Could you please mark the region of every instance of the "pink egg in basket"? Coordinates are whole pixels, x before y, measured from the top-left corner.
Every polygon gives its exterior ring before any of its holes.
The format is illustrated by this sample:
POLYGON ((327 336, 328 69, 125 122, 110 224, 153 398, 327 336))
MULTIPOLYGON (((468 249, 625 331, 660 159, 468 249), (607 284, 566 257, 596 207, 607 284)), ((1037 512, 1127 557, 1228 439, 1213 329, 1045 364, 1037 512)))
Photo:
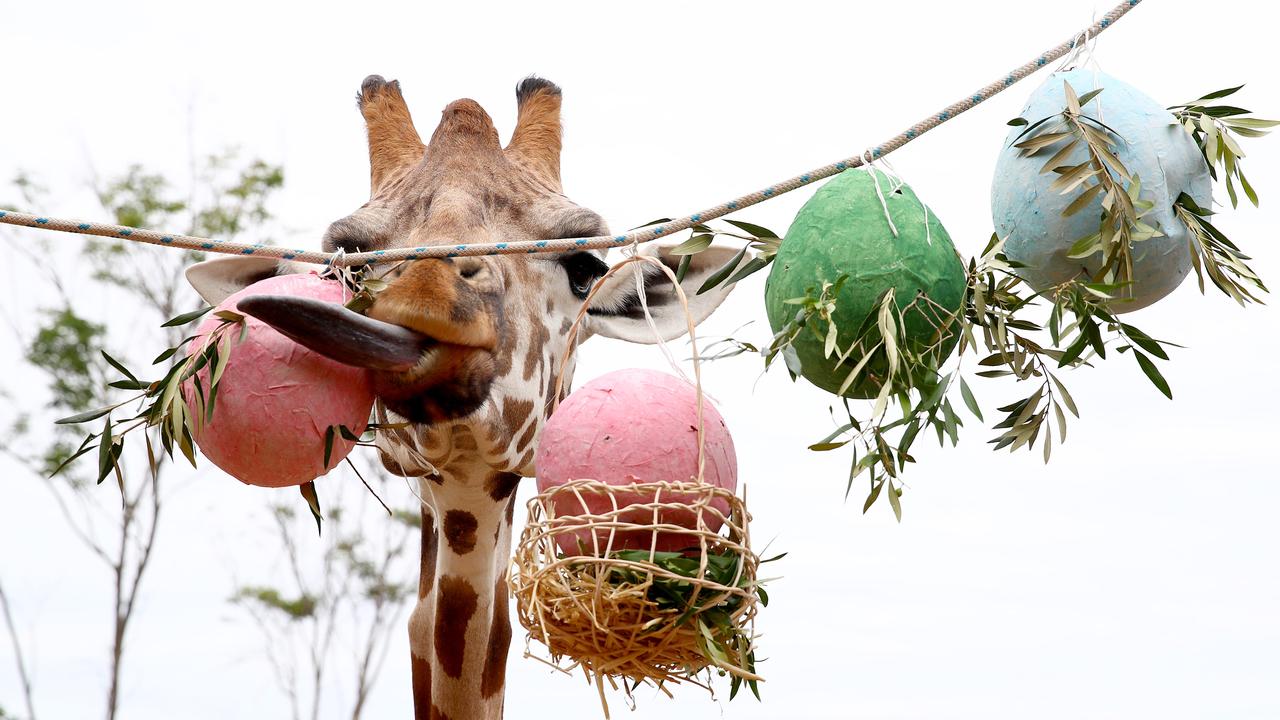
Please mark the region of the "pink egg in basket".
MULTIPOLYGON (((540 494, 574 480, 592 479, 614 486, 651 482, 691 482, 698 473, 697 392, 694 386, 673 375, 652 370, 624 369, 598 377, 570 394, 546 422, 536 454, 537 483, 540 494)), ((725 423, 709 400, 703 402, 705 445, 704 482, 736 493, 737 465, 733 442, 725 423)), ((654 492, 615 492, 612 496, 583 493, 586 512, 603 515, 614 507, 625 508, 617 520, 639 524, 654 524, 653 508, 638 507, 655 501, 654 492)), ((655 548, 659 551, 677 551, 697 546, 697 537, 676 531, 658 532, 655 544, 651 530, 620 530, 615 532, 610 550, 655 548)), ((557 543, 565 554, 603 553, 610 533, 602 528, 592 533, 586 529, 556 536, 557 543)), ((696 530, 698 517, 690 508, 663 508, 657 521, 696 530)), ((575 497, 563 493, 556 498, 557 516, 579 514, 584 508, 575 497)), ((695 495, 664 492, 657 502, 694 502, 695 495)), ((723 523, 715 512, 703 511, 707 531, 717 532, 723 523)), ((728 514, 728 503, 718 498, 709 503, 722 514, 728 514)))

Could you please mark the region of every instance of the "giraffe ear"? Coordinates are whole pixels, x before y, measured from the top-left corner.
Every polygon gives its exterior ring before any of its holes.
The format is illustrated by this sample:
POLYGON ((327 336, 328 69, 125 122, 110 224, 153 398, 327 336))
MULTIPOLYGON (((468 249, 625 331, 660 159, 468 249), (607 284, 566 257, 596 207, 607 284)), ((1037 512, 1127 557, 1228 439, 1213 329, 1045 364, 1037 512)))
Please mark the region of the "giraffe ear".
MULTIPOLYGON (((688 328, 684 310, 668 276, 650 264, 636 263, 636 272, 622 271, 607 280, 597 293, 590 310, 590 330, 593 334, 643 344, 655 344, 659 339, 671 340, 687 334, 688 328), (647 321, 637 286, 637 275, 643 271, 642 285, 653 326, 647 321)), ((706 319, 723 301, 735 286, 720 285, 701 294, 697 292, 711 275, 721 269, 737 255, 737 250, 725 247, 713 247, 693 256, 681 284, 689 303, 689 309, 695 325, 706 319)), ((675 272, 682 258, 669 253, 674 246, 656 247, 648 244, 640 250, 641 254, 655 256, 665 265, 675 272)), ((742 265, 750 258, 749 254, 741 259, 742 265)))
POLYGON ((300 266, 272 258, 229 255, 225 255, 189 266, 185 272, 188 282, 209 305, 216 306, 233 293, 263 279, 277 275, 300 271, 300 266))
POLYGON ((561 106, 561 89, 553 83, 541 78, 530 76, 517 85, 518 117, 517 124, 506 150, 507 156, 541 177, 558 190, 561 186, 560 178, 561 130, 560 110, 561 106))
POLYGON ((368 140, 371 175, 371 194, 376 194, 380 188, 420 161, 426 149, 415 127, 411 115, 402 95, 398 81, 387 81, 379 75, 370 75, 363 82, 357 98, 359 108, 366 124, 368 140))

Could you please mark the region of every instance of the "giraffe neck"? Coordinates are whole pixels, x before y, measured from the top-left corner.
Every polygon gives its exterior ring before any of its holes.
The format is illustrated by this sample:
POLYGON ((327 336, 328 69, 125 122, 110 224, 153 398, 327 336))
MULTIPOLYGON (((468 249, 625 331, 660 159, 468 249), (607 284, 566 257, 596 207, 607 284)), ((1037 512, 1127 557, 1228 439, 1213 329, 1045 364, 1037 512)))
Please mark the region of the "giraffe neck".
POLYGON ((506 582, 510 559, 512 516, 519 476, 486 469, 464 479, 443 475, 419 480, 424 502, 422 512, 422 551, 419 599, 409 621, 415 715, 416 720, 497 720, 502 717, 507 656, 511 635, 506 582))

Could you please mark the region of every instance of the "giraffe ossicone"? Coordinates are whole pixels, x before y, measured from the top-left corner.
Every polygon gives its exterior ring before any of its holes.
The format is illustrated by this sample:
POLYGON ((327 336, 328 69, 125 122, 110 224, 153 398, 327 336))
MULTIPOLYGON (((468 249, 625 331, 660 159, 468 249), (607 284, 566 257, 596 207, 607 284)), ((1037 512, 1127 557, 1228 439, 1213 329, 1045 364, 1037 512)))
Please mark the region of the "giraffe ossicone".
MULTIPOLYGON (((331 358, 369 367, 378 399, 373 415, 380 422, 410 421, 408 427, 378 433, 382 464, 395 474, 418 479, 423 505, 421 576, 418 601, 409 622, 416 718, 490 719, 502 716, 507 655, 511 637, 507 584, 515 494, 520 477, 532 477, 535 445, 555 399, 556 374, 569 348, 568 331, 589 290, 607 269, 603 250, 562 253, 416 260, 396 266, 366 317, 349 311, 331 312, 318 322, 307 304, 267 296, 254 300, 255 314, 290 337, 331 358), (380 351, 401 353, 406 329, 421 341, 420 358, 411 367, 376 361, 380 351)), ((606 235, 609 231, 601 216, 568 200, 560 186, 561 90, 551 82, 533 76, 517 84, 518 123, 504 147, 489 116, 474 100, 450 102, 428 142, 421 141, 398 83, 371 75, 362 84, 357 99, 368 133, 371 191, 368 202, 330 225, 323 238, 324 250, 354 252, 475 242, 503 242, 606 235)), ((678 337, 687 331, 686 315, 666 274, 641 262, 635 271, 608 278, 598 290, 579 337, 603 336, 641 344, 678 337)), ((210 304, 265 276, 304 268, 248 256, 221 258, 190 267, 187 279, 210 304)), ((682 279, 695 323, 709 316, 733 288, 725 285, 699 295, 693 291, 737 253, 716 246, 694 256, 682 279)), ((674 269, 680 259, 651 244, 641 249, 674 269)), ((575 363, 566 363, 566 390, 575 363)))

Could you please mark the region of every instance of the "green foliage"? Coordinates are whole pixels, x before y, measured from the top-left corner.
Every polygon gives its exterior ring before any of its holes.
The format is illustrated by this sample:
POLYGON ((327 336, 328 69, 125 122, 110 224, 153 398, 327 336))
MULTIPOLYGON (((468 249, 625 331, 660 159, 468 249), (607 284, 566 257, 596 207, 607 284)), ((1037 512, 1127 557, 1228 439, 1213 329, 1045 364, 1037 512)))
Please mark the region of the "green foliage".
POLYGON ((202 185, 208 188, 212 202, 201 207, 194 215, 191 234, 208 237, 233 238, 250 227, 257 227, 268 221, 271 215, 267 208, 268 200, 283 186, 284 178, 282 168, 257 159, 238 169, 232 167, 235 157, 234 151, 208 158, 202 185))
MULTIPOLYGON (((676 273, 677 279, 683 281, 693 256, 709 248, 716 237, 728 237, 745 243, 736 255, 710 275, 696 292, 701 294, 721 285, 733 284, 769 266, 782 242, 778 235, 769 229, 744 221, 722 220, 733 229, 725 229, 702 223, 693 225, 690 229, 690 237, 672 249, 670 254, 681 257, 676 273), (750 251, 756 252, 744 263, 750 251)), ((671 221, 670 218, 659 218, 640 227, 671 221)))
POLYGON ((1199 207, 1191 197, 1184 193, 1179 197, 1175 206, 1175 213, 1191 232, 1191 258, 1201 292, 1204 293, 1204 279, 1206 274, 1217 288, 1243 306, 1249 301, 1262 303, 1250 290, 1268 291, 1260 277, 1246 262, 1250 258, 1210 222, 1209 218, 1214 214, 1211 210, 1199 207))
MULTIPOLYGON (((162 448, 171 459, 175 445, 194 466, 193 428, 210 420, 216 406, 218 382, 229 358, 236 328, 242 341, 247 328, 239 314, 225 313, 223 325, 206 339, 200 350, 171 364, 164 376, 157 380, 141 380, 105 349, 105 327, 80 317, 68 304, 61 311, 45 311, 46 322, 41 326, 27 354, 28 361, 48 374, 54 407, 77 413, 59 420, 58 425, 70 425, 108 417, 102 432, 88 435, 75 451, 61 432, 44 453, 40 467, 51 475, 61 471, 70 461, 98 447, 99 482, 118 465, 128 433, 139 428, 156 431, 162 448), (112 418, 113 411, 135 400, 141 401, 139 411, 119 421, 112 418), (194 408, 188 404, 178 387, 189 380, 195 388, 194 408), (110 402, 110 389, 138 392, 122 401, 110 402), (207 384, 195 374, 208 366, 207 384), (108 383, 107 377, 114 372, 121 377, 108 383)), ((270 218, 266 203, 283 182, 282 169, 257 160, 239 168, 232 167, 233 152, 209 158, 201 175, 202 184, 217 201, 197 208, 173 197, 173 189, 164 177, 133 165, 125 174, 104 184, 97 196, 118 224, 135 227, 172 225, 186 214, 190 231, 228 240, 250 224, 262 224, 270 218)), ((127 291, 149 308, 169 318, 159 326, 166 329, 171 345, 154 360, 154 365, 174 357, 190 338, 181 339, 180 329, 208 312, 210 308, 178 313, 178 305, 187 294, 181 270, 196 257, 188 252, 158 251, 121 241, 94 241, 88 250, 94 279, 127 291)))
POLYGON ((807 287, 805 296, 783 301, 800 309, 774 336, 765 354, 766 367, 778 352, 782 353, 793 376, 799 375, 799 364, 794 351, 796 342, 805 331, 822 343, 824 359, 836 359, 838 367, 847 371, 836 393, 843 396, 852 389, 855 397, 875 397, 878 415, 891 394, 929 383, 956 343, 955 313, 933 301, 928 295, 921 293, 904 306, 899 307, 894 288, 886 288, 875 301, 872 309, 850 334, 843 331, 836 317, 838 294, 849 278, 843 274, 834 283, 824 282, 821 288, 807 287), (925 326, 927 334, 914 337, 910 323, 914 321, 925 326), (840 337, 849 337, 848 347, 840 347, 840 337))
POLYGON ((280 613, 291 621, 297 621, 314 617, 317 609, 317 601, 315 597, 303 593, 293 598, 286 598, 275 588, 256 586, 247 586, 239 589, 233 597, 231 601, 239 603, 251 602, 256 603, 263 607, 280 613))
POLYGON ((51 406, 60 409, 80 410, 100 402, 103 394, 101 386, 105 366, 100 360, 99 349, 103 344, 106 328, 81 316, 68 305, 56 310, 44 310, 41 314, 44 321, 31 342, 25 355, 27 362, 45 371, 49 377, 52 399, 51 406))
MULTIPOLYGON (((1002 416, 993 428, 1000 432, 991 441, 995 449, 1030 449, 1039 443, 1046 463, 1052 451, 1052 430, 1056 427, 1060 443, 1066 439, 1067 412, 1076 417, 1080 414, 1057 370, 1087 365, 1106 358, 1109 344, 1117 354, 1132 352, 1145 375, 1167 396, 1172 392, 1150 357, 1168 360, 1164 345, 1133 325, 1120 322, 1108 308, 1118 289, 1115 285, 1071 281, 1046 296, 1029 291, 1015 273, 1017 267, 1001 252, 1002 244, 994 236, 981 258, 969 261, 968 289, 962 313, 941 327, 960 335, 959 354, 964 357, 983 350, 975 375, 984 378, 1008 378, 1032 384, 1031 392, 1019 400, 996 409, 1002 416), (1031 309, 1048 300, 1049 320, 1042 324, 1026 318, 1031 309)), ((946 372, 933 358, 900 351, 893 356, 901 374, 912 377, 911 383, 887 383, 867 416, 857 414, 847 399, 842 401, 845 421, 826 437, 809 447, 816 452, 853 448, 848 484, 865 474, 870 486, 863 508, 865 513, 884 494, 897 518, 901 520, 902 472, 915 460, 910 451, 923 430, 932 429, 940 446, 957 444, 963 421, 956 408, 962 405, 981 422, 984 416, 976 394, 958 368, 946 372)), ((902 331, 891 313, 882 312, 876 323, 882 338, 902 331)), ((820 324, 834 322, 834 318, 817 315, 820 324)), ((866 372, 865 354, 855 372, 866 372)), ((898 337, 896 344, 902 348, 905 339, 898 337)), ((797 305, 809 306, 807 298, 797 305)))
MULTIPOLYGON (((48 196, 48 189, 33 178, 25 171, 19 170, 9 183, 17 190, 23 201, 25 207, 32 207, 37 205, 48 196)), ((19 209, 7 205, 5 209, 19 209)))
POLYGON ((116 224, 137 228, 163 225, 172 220, 175 215, 187 209, 187 202, 166 197, 172 191, 169 182, 161 175, 147 172, 139 165, 132 165, 123 176, 107 182, 98 192, 99 201, 113 216, 116 224))
MULTIPOLYGON (((25 359, 48 376, 52 408, 77 413, 63 422, 82 422, 104 416, 123 403, 110 403, 111 390, 144 391, 142 396, 165 401, 147 408, 147 427, 161 427, 164 446, 171 453, 173 440, 188 454, 190 412, 176 392, 178 382, 211 361, 215 369, 225 365, 229 342, 207 346, 190 361, 176 363, 158 384, 141 381, 106 352, 106 327, 83 316, 65 300, 62 308, 41 310, 42 322, 28 348, 25 359), (121 379, 107 382, 112 372, 121 373, 121 379)), ((202 176, 211 194, 224 199, 210 206, 192 209, 186 201, 175 199, 173 190, 166 178, 133 165, 121 176, 106 182, 98 191, 99 199, 118 224, 136 227, 171 225, 188 214, 188 231, 199 230, 227 239, 252 223, 261 224, 270 218, 266 203, 284 181, 281 169, 258 160, 236 169, 231 164, 233 153, 210 158, 202 176)), ((143 302, 144 307, 166 316, 174 314, 188 292, 180 275, 193 254, 142 248, 129 242, 93 241, 88 252, 95 279, 124 290, 143 302)), ((42 456, 42 469, 52 471, 74 454, 65 434, 59 432, 42 456)), ((216 400, 216 387, 199 388, 201 417, 210 417, 216 400)), ((178 328, 206 312, 208 308, 190 313, 181 313, 160 327, 178 328)), ((168 334, 173 345, 156 362, 171 358, 184 343, 171 329, 168 334)), ((14 183, 28 196, 38 188, 31 179, 21 174, 14 183)), ((116 433, 115 442, 122 442, 123 434, 116 433)))
MULTIPOLYGON (((353 662, 355 701, 350 717, 358 717, 380 671, 392 638, 402 632, 401 614, 415 596, 418 565, 408 552, 417 547, 419 514, 397 509, 387 520, 370 522, 362 506, 340 485, 326 501, 323 512, 326 530, 319 552, 310 552, 312 541, 301 545, 297 525, 305 514, 295 503, 270 505, 276 536, 275 547, 284 560, 265 582, 246 583, 228 599, 253 620, 262 635, 264 653, 276 671, 276 676, 299 716, 308 714, 298 709, 304 703, 318 713, 320 706, 333 704, 328 688, 335 683, 334 663, 353 662), (298 678, 310 678, 306 685, 298 685, 298 678)), ((385 481, 386 473, 376 472, 385 481)))
MULTIPOLYGON (((110 383, 110 387, 141 392, 122 401, 60 419, 58 425, 75 425, 106 417, 102 432, 85 437, 78 453, 73 455, 54 472, 87 451, 93 441, 97 440, 99 453, 99 483, 113 470, 120 472, 119 459, 123 452, 127 434, 138 429, 156 431, 162 448, 171 460, 175 445, 192 466, 196 466, 194 436, 197 428, 212 420, 222 376, 230 357, 234 344, 244 340, 248 329, 244 316, 230 311, 217 311, 221 323, 202 339, 200 348, 172 364, 162 379, 151 381, 138 379, 127 367, 104 352, 101 357, 124 378, 110 383), (137 412, 120 420, 113 420, 112 412, 134 401, 140 403, 137 412), (182 385, 189 382, 194 391, 191 403, 183 393, 182 385), (203 380, 198 373, 207 369, 203 380)), ((164 323, 164 327, 180 327, 183 322, 190 323, 207 313, 209 307, 178 316, 164 323)), ((160 356, 171 357, 190 339, 181 342, 160 356)), ((152 455, 148 437, 148 455, 152 455)))
POLYGON ((422 527, 422 520, 421 513, 398 509, 393 511, 392 517, 399 522, 409 527, 420 530, 422 527))
MULTIPOLYGON (((318 535, 322 532, 323 518, 323 513, 320 504, 314 480, 304 483, 299 486, 300 493, 307 505, 316 523, 318 535)), ((328 459, 326 456, 326 467, 328 459)))
MULTIPOLYGON (((127 630, 154 544, 162 504, 159 486, 163 455, 154 445, 158 440, 170 456, 176 444, 189 459, 195 458, 189 424, 199 420, 175 390, 189 364, 175 363, 160 381, 141 380, 129 369, 142 359, 117 353, 118 343, 106 326, 154 317, 156 324, 195 304, 182 272, 199 254, 155 249, 121 241, 93 240, 87 245, 88 277, 68 274, 76 268, 54 268, 45 257, 33 257, 50 246, 39 236, 30 244, 14 245, 21 252, 33 245, 31 266, 48 274, 48 286, 56 301, 27 315, 37 322, 24 349, 27 362, 44 376, 50 407, 68 416, 50 429, 43 418, 19 414, 0 444, 2 450, 45 478, 57 475, 60 482, 46 483, 73 532, 113 574, 113 643, 110 662, 109 714, 115 715, 127 630), (100 481, 113 474, 120 498, 91 495, 93 477, 100 481), (105 291, 106 301, 92 308, 66 289, 105 291), (66 469, 75 460, 93 452, 97 473, 84 469, 79 473, 66 469), (83 437, 74 425, 92 421, 102 429, 83 437), (141 427, 143 441, 132 443, 126 455, 125 439, 141 427), (119 410, 134 400, 145 400, 136 414, 119 410), (103 529, 102 519, 115 524, 103 529)), ((198 226, 225 240, 228 233, 246 231, 269 220, 268 201, 283 179, 278 169, 257 161, 241 167, 228 161, 207 169, 198 182, 221 177, 183 200, 164 177, 135 166, 95 188, 104 212, 121 225, 166 227, 190 233, 198 226), (208 191, 216 201, 201 203, 200 191, 208 191)), ((28 206, 37 205, 44 190, 30 176, 20 175, 12 182, 28 206)), ((184 342, 178 328, 185 319, 159 332, 172 347, 156 359, 156 365, 173 357, 184 342)), ((199 354, 195 362, 216 367, 227 355, 218 348, 199 354)), ((205 388, 196 412, 211 411, 215 400, 212 388, 205 388)))
POLYGON ((395 581, 386 574, 385 569, 374 560, 372 556, 364 554, 367 550, 358 538, 351 537, 336 542, 334 548, 343 568, 359 581, 359 593, 365 598, 379 604, 400 603, 408 598, 411 587, 408 583, 395 581))
MULTIPOLYGON (((679 552, 651 552, 647 550, 626 550, 612 553, 609 557, 645 566, 653 566, 678 577, 672 577, 629 566, 610 566, 602 582, 617 587, 645 586, 647 599, 655 605, 661 617, 666 617, 677 626, 692 621, 699 631, 701 651, 708 662, 723 674, 733 674, 729 699, 735 698, 744 680, 759 701, 758 681, 754 679, 756 658, 753 640, 736 622, 733 616, 743 608, 743 597, 732 594, 710 592, 706 586, 690 581, 700 577, 724 587, 741 588, 756 595, 763 606, 768 606, 768 596, 760 581, 753 580, 741 571, 741 557, 738 553, 708 551, 704 559, 679 552)), ((650 632, 662 627, 650 622, 650 632)), ((780 555, 761 562, 769 562, 784 557, 780 555)))
MULTIPOLYGON (((134 165, 123 175, 105 184, 97 193, 104 209, 114 217, 117 224, 133 227, 176 227, 186 234, 230 241, 249 229, 260 230, 272 219, 268 204, 284 183, 283 169, 258 159, 240 165, 233 150, 205 158, 197 178, 198 192, 192 192, 188 200, 178 199, 173 188, 166 178, 134 165)), ((194 261, 203 259, 203 253, 168 250, 160 254, 136 243, 111 240, 91 240, 88 245, 88 254, 96 279, 126 290, 160 308, 160 312, 167 316, 177 313, 177 308, 163 303, 183 288, 181 269, 194 261)), ((268 238, 257 237, 254 242, 268 243, 268 238)))
MULTIPOLYGON (((258 228, 272 218, 268 205, 275 192, 284 186, 283 168, 257 159, 237 168, 234 150, 206 157, 197 183, 202 192, 211 201, 198 203, 193 207, 189 201, 175 198, 172 186, 166 178, 136 165, 131 166, 124 175, 106 183, 98 192, 100 202, 113 216, 117 224, 132 227, 163 227, 179 221, 186 215, 188 234, 224 239, 230 239, 251 227, 258 228)), ((113 244, 113 248, 124 246, 113 244)))
POLYGON ((1258 196, 1243 172, 1241 160, 1245 155, 1239 143, 1239 138, 1257 138, 1265 136, 1270 129, 1280 125, 1280 121, 1248 117, 1250 110, 1228 105, 1213 105, 1208 102, 1235 95, 1244 85, 1208 93, 1194 101, 1168 108, 1201 149, 1213 177, 1224 182, 1233 208, 1238 206, 1238 198, 1235 185, 1239 184, 1242 190, 1255 207, 1259 204, 1258 196))

